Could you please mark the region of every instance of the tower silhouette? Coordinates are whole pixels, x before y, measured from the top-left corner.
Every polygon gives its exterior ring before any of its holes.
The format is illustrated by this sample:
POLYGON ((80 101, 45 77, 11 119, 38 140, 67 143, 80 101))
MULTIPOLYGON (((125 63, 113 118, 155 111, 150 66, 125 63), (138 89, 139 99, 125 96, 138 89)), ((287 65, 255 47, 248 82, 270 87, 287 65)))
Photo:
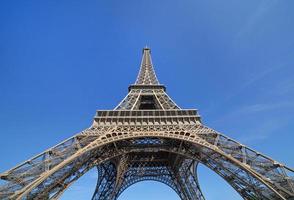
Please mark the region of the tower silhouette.
POLYGON ((222 177, 227 182, 246 200, 273 200, 277 199, 288 200, 294 200, 294 189, 293 170, 268 157, 261 154, 224 135, 204 125, 196 109, 182 109, 167 95, 165 86, 160 84, 153 68, 150 49, 146 46, 143 50, 143 55, 140 70, 135 83, 129 86, 129 92, 114 110, 97 110, 92 126, 36 156, 13 168, 1 174, 0 178, 6 182, 0 186, 0 199, 58 199, 68 187, 93 167, 97 168, 98 178, 96 187, 92 200, 116 200, 124 190, 135 183, 146 180, 153 180, 161 182, 169 186, 184 200, 201 200, 205 199, 200 189, 197 177, 197 163, 202 163, 222 177))

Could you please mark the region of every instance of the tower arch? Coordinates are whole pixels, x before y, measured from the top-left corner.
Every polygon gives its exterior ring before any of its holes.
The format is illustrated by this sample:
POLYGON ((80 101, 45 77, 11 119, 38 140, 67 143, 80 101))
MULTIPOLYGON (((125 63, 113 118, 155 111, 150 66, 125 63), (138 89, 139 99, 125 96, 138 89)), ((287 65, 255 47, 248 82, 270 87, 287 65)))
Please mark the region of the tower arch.
POLYGON ((1 174, 0 179, 7 182, 0 187, 0 199, 58 199, 65 190, 91 168, 96 167, 100 173, 93 199, 106 200, 117 199, 124 189, 136 182, 146 179, 161 181, 174 188, 182 199, 186 200, 199 199, 204 199, 198 181, 195 169, 198 163, 202 163, 218 174, 226 181, 245 199, 278 199, 289 200, 294 198, 294 190, 293 169, 286 166, 245 146, 238 142, 202 124, 201 119, 196 109, 182 109, 167 95, 165 86, 160 84, 156 76, 151 59, 150 48, 144 48, 140 70, 135 84, 130 85, 128 94, 114 110, 98 110, 91 127, 15 167, 1 174))

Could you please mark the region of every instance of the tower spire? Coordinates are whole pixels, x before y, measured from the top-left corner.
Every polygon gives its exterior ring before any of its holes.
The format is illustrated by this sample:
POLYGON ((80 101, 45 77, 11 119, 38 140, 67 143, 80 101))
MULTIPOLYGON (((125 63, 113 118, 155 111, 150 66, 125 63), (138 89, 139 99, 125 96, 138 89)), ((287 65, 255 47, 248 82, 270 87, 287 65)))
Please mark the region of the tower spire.
POLYGON ((153 68, 151 56, 151 50, 149 47, 145 46, 143 49, 143 53, 140 70, 136 80, 135 85, 159 85, 159 82, 156 76, 155 72, 153 68))

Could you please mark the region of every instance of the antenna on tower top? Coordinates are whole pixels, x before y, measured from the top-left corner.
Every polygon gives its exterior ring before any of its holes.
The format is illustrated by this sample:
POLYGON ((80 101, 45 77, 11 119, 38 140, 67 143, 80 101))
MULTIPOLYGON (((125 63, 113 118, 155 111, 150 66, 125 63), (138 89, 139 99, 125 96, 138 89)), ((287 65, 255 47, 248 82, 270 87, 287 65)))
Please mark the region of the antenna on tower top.
POLYGON ((147 46, 149 45, 145 45, 145 47, 143 49, 143 54, 144 52, 145 51, 150 51, 151 53, 151 49, 147 46))

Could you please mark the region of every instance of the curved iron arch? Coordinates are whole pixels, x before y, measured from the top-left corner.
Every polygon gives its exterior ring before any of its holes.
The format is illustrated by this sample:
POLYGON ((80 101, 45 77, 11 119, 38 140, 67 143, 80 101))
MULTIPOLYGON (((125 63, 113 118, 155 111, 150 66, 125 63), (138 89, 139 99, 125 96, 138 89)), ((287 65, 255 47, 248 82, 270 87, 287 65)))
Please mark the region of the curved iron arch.
MULTIPOLYGON (((267 188, 280 199, 287 199, 278 192, 258 174, 248 167, 241 164, 237 159, 233 158, 221 151, 215 146, 214 146, 202 139, 197 136, 195 137, 189 137, 192 135, 181 135, 162 133, 157 133, 155 132, 146 134, 135 132, 131 134, 125 134, 124 137, 113 137, 109 138, 105 137, 101 137, 95 140, 82 149, 85 151, 79 151, 75 154, 51 169, 51 170, 39 178, 31 184, 23 189, 20 194, 17 198, 19 199, 27 195, 31 191, 38 186, 51 175, 58 171, 60 169, 68 164, 73 161, 80 156, 100 146, 100 147, 104 144, 108 144, 122 140, 127 139, 131 139, 143 137, 158 137, 165 138, 178 139, 193 143, 197 145, 197 144, 205 148, 215 152, 222 156, 229 161, 231 161, 241 168, 248 173, 253 176, 253 177, 267 188)), ((245 194, 241 194, 242 196, 245 194)), ((262 194, 265 195, 267 194, 262 194)))

